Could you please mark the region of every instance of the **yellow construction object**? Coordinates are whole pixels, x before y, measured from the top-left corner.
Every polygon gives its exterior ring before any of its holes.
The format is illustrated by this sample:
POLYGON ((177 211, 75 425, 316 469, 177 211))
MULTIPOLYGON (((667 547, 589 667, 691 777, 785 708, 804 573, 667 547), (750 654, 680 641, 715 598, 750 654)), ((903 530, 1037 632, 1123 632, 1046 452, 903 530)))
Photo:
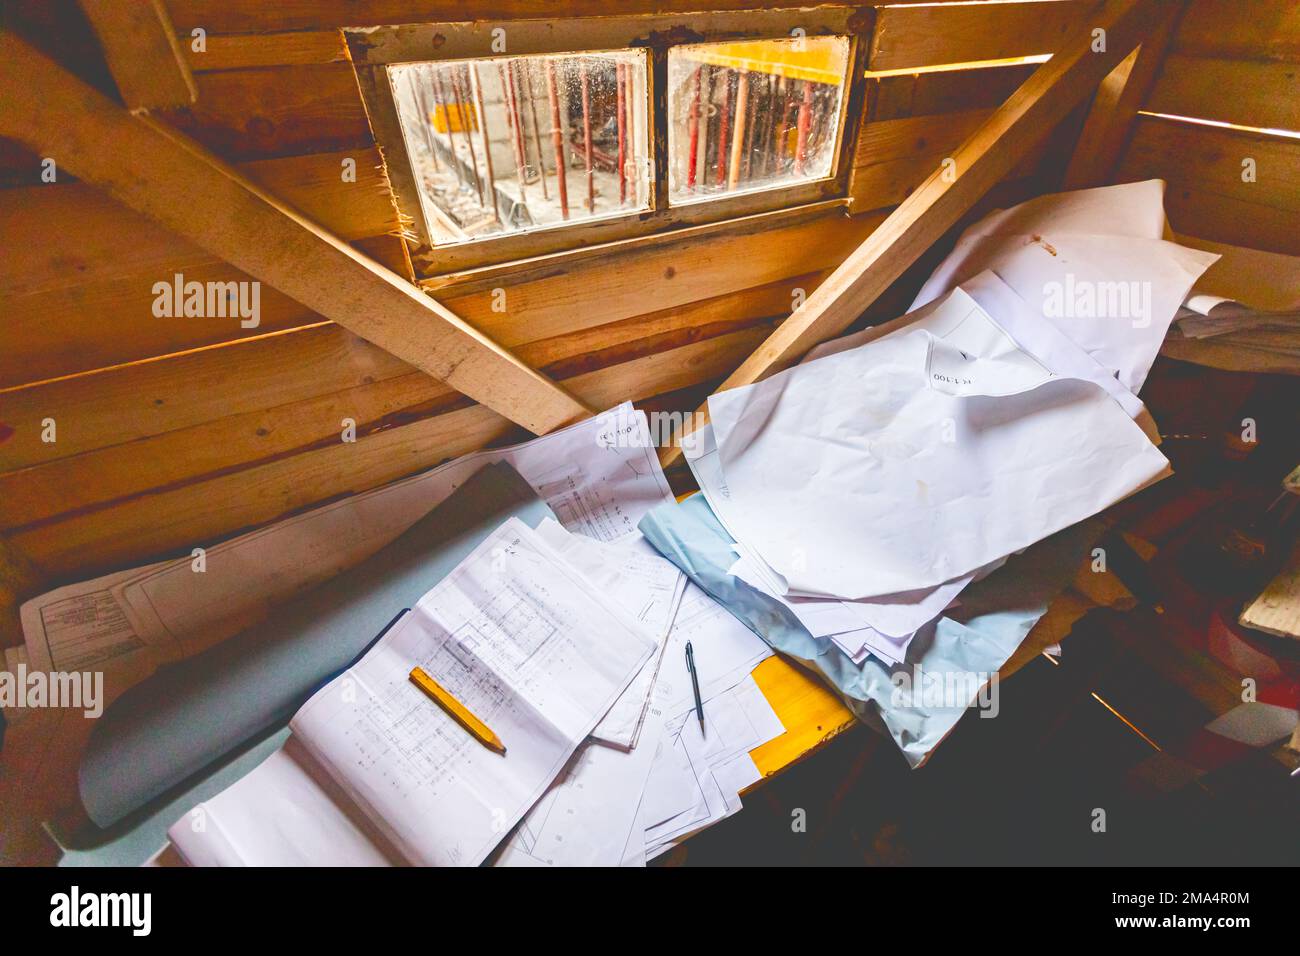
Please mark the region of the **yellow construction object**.
POLYGON ((429 114, 429 119, 436 131, 440 133, 461 132, 467 128, 471 131, 478 131, 477 115, 473 104, 465 103, 458 108, 454 104, 438 106, 429 114))
POLYGON ((748 41, 731 43, 691 45, 677 48, 692 62, 714 65, 742 71, 757 72, 839 86, 845 78, 849 49, 848 39, 840 37, 796 37, 791 39, 748 41))

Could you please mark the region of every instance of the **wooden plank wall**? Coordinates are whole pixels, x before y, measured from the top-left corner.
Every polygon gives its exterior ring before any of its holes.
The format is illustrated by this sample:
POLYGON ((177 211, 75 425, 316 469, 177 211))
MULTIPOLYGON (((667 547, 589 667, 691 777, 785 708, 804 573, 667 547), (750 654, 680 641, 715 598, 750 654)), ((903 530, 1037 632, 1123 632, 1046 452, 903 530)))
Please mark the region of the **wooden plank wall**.
POLYGON ((1247 5, 1230 0, 1193 0, 1173 37, 1170 48, 1117 171, 1116 181, 1160 177, 1167 180, 1166 206, 1173 228, 1180 234, 1300 256, 1300 231, 1295 227, 1300 211, 1300 36, 1300 5, 1293 0, 1252 0, 1247 5), (1243 176, 1246 159, 1254 160, 1254 177, 1243 176))
MULTIPOLYGON (((519 436, 507 421, 264 286, 260 327, 245 330, 235 321, 155 318, 152 285, 181 271, 187 279, 242 279, 242 275, 72 180, 45 185, 23 151, 0 151, 7 255, 0 263, 0 306, 6 315, 0 362, 0 543, 31 560, 45 586, 184 551, 338 496, 371 488, 487 444, 519 436), (344 417, 357 422, 357 442, 339 441, 344 417), (40 440, 46 419, 56 420, 57 442, 40 440)), ((495 268, 426 282, 451 308, 600 408, 628 399, 692 409, 703 391, 734 369, 789 311, 795 290, 811 291, 914 185, 908 165, 934 161, 1030 73, 1032 64, 928 72, 929 66, 1044 52, 1055 33, 1038 23, 1043 8, 1078 8, 1078 0, 996 4, 997 29, 975 31, 967 7, 924 7, 925 28, 891 33, 879 56, 905 74, 873 78, 868 131, 857 153, 851 211, 839 207, 757 217, 721 238, 694 230, 509 269, 495 268), (1030 23, 1040 30, 1030 42, 1007 38, 1030 23), (505 312, 492 310, 497 288, 505 289, 505 312)), ((165 118, 325 225, 393 263, 397 217, 338 30, 350 24, 451 19, 463 7, 439 0, 229 0, 220 4, 167 0, 178 33, 206 29, 207 52, 189 54, 199 91, 198 102, 165 118), (338 173, 345 158, 356 158, 358 182, 343 183, 338 173)), ((475 10, 480 16, 554 15, 553 5, 523 0, 494 0, 475 10)), ((633 11, 757 6, 737 0, 638 3, 626 5, 633 11)), ((607 13, 606 4, 574 0, 565 5, 578 13, 607 13)), ((905 23, 905 7, 882 9, 885 24, 905 23)), ((19 640, 10 626, 0 640, 19 640)))

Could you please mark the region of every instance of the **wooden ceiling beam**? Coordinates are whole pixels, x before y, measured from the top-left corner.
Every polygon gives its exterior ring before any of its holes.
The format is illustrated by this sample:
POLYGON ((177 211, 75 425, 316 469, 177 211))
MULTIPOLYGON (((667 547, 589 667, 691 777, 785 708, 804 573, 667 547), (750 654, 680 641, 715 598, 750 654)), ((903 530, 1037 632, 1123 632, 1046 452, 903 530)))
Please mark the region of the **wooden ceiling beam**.
POLYGON ((1102 80, 1068 164, 1063 183, 1065 189, 1070 190, 1097 186, 1106 183, 1117 167, 1130 139, 1138 111, 1145 102, 1155 82, 1172 36, 1186 8, 1186 2, 1175 1, 1165 4, 1162 20, 1149 37, 1102 80))
MULTIPOLYGON (((588 407, 409 282, 374 262, 270 195, 189 138, 143 113, 132 113, 106 97, 9 30, 0 30, 0 134, 13 138, 121 202, 308 307, 539 435, 592 414, 588 407)), ((54 231, 76 224, 50 224, 54 231)))
POLYGON ((132 111, 186 106, 197 100, 197 88, 168 13, 160 0, 80 0, 80 5, 98 36, 110 71, 127 108, 132 111))
MULTIPOLYGON (((1082 19, 1058 52, 1042 65, 852 253, 757 350, 718 388, 722 390, 753 384, 794 364, 814 346, 842 332, 949 229, 1037 143, 1045 130, 1052 128, 1140 44, 1163 18, 1157 0, 1108 0, 1091 16, 1082 19), (1100 36, 1104 36, 1104 49, 1097 49, 1100 36)), ((662 449, 660 458, 666 468, 681 456, 680 446, 662 449)), ((706 403, 691 422, 695 427, 709 420, 706 403)))

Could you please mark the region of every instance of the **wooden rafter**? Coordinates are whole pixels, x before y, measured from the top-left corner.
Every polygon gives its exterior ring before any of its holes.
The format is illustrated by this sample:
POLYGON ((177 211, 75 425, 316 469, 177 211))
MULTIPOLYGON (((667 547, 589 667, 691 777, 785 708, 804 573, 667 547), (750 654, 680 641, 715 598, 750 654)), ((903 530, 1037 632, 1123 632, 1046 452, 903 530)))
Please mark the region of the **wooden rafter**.
POLYGON ((538 435, 591 414, 589 408, 404 279, 372 261, 264 191, 186 136, 142 113, 133 114, 94 89, 9 30, 0 30, 0 134, 16 139, 126 205, 533 432, 538 435))
POLYGON ((186 106, 197 99, 197 87, 179 43, 169 15, 160 0, 80 0, 81 6, 99 38, 110 70, 128 109, 141 110, 186 106))
POLYGON ((1186 7, 1186 2, 1176 0, 1165 5, 1163 19, 1147 39, 1102 80, 1068 165, 1063 181, 1064 189, 1076 189, 1097 186, 1109 181, 1129 141, 1138 111, 1149 95, 1164 59, 1168 45, 1186 7))
MULTIPOLYGON (((1093 17, 1085 19, 1049 60, 1041 66, 854 251, 757 350, 720 386, 720 390, 750 385, 790 366, 818 343, 842 332, 1018 162, 1046 130, 1056 124, 1110 73, 1158 24, 1162 16, 1156 0, 1107 0, 1093 17), (1099 49, 1097 29, 1104 32, 1104 49, 1099 49)), ((666 466, 680 458, 681 448, 663 448, 660 459, 666 466)), ((694 415, 693 426, 707 421, 707 403, 694 415)))

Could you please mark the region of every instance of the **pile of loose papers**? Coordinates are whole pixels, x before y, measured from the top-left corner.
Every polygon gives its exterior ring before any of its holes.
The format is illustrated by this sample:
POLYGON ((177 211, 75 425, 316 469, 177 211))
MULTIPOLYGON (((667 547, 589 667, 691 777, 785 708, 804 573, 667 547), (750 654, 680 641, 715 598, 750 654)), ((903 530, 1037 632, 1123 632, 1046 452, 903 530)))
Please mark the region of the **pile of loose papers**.
POLYGON ((638 865, 741 808, 739 793, 760 778, 749 752, 785 731, 750 674, 771 652, 769 646, 653 549, 635 528, 649 508, 672 501, 643 415, 626 404, 585 422, 513 448, 480 452, 393 485, 331 504, 208 549, 206 572, 197 575, 186 561, 169 562, 62 589, 23 606, 28 645, 52 656, 43 666, 67 665, 77 635, 57 628, 50 607, 94 607, 121 624, 101 650, 108 661, 141 661, 129 678, 143 680, 156 662, 180 659, 229 638, 270 606, 363 559, 493 462, 514 467, 554 516, 531 527, 512 517, 389 628, 372 649, 316 692, 295 716, 281 745, 250 772, 218 770, 195 786, 185 815, 160 821, 171 846, 161 859, 204 865, 367 865, 492 862, 498 865, 638 865), (412 685, 406 675, 417 664, 451 688, 507 742, 504 758, 480 746, 412 685), (700 722, 684 651, 691 643, 704 715, 700 722), (255 564, 263 573, 250 589, 241 570, 255 564))
POLYGON ((1198 281, 1178 313, 1163 351, 1172 357, 1231 370, 1254 370, 1300 374, 1300 257, 1198 240, 1198 244, 1222 256, 1198 281))
POLYGON ((584 537, 548 519, 535 531, 513 517, 488 538, 350 669, 317 692, 291 721, 292 735, 280 750, 232 786, 192 809, 167 832, 180 859, 194 865, 477 865, 487 860, 501 866, 640 865, 690 834, 740 810, 739 793, 760 777, 748 752, 785 731, 749 673, 771 650, 633 534, 610 543, 584 537), (502 736, 508 748, 504 756, 485 749, 405 679, 412 666, 422 666, 502 736), (705 721, 698 721, 683 651, 687 640, 694 646, 705 721))
POLYGON ((909 316, 817 348, 803 363, 754 385, 721 392, 709 398, 710 424, 685 453, 717 519, 736 542, 731 575, 782 603, 814 638, 827 639, 858 665, 871 656, 889 666, 904 662, 916 633, 960 600, 964 589, 1021 550, 1108 507, 1168 473, 1168 463, 1154 444, 1155 426, 1136 395, 1180 306, 1215 255, 1164 240, 1163 183, 1155 181, 1043 197, 992 215, 971 228, 926 284, 909 316))

